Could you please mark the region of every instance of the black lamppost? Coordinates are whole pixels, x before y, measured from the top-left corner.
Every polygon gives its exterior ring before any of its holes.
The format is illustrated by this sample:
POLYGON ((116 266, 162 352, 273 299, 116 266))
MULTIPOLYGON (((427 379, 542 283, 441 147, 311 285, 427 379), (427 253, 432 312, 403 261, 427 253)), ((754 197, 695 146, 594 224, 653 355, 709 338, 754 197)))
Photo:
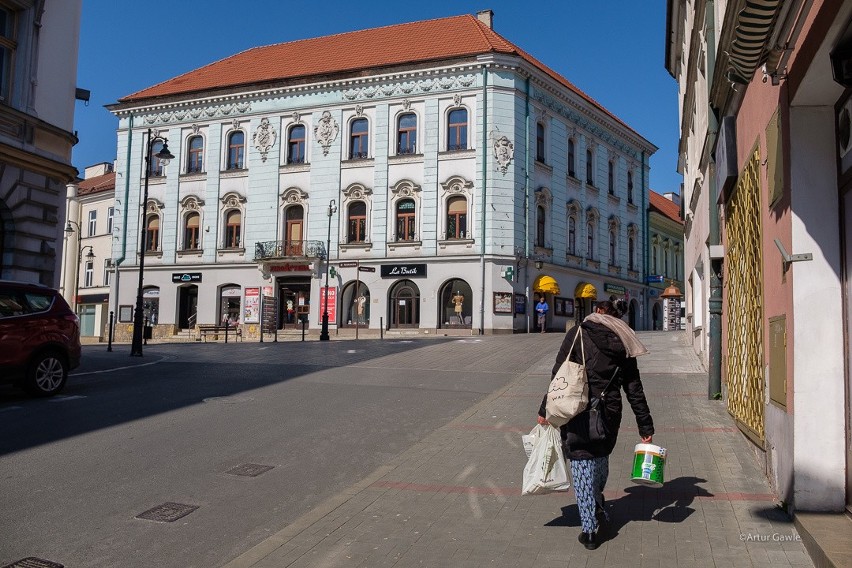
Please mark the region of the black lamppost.
POLYGON ((328 221, 328 231, 326 257, 326 268, 325 281, 326 279, 324 310, 322 317, 322 324, 320 338, 318 339, 325 341, 330 340, 328 323, 328 301, 329 279, 330 257, 330 247, 331 221, 332 215, 337 211, 336 202, 333 198, 329 204, 327 211, 328 221))
POLYGON ((143 319, 144 315, 143 298, 144 262, 147 243, 147 227, 145 212, 147 205, 149 180, 151 169, 152 155, 154 144, 159 141, 163 142, 162 149, 154 156, 162 162, 164 167, 168 161, 175 157, 169 152, 167 139, 158 135, 153 135, 150 127, 147 132, 147 143, 145 157, 144 184, 143 197, 141 203, 141 207, 139 255, 139 269, 137 293, 134 317, 131 356, 142 356, 143 334, 143 319))

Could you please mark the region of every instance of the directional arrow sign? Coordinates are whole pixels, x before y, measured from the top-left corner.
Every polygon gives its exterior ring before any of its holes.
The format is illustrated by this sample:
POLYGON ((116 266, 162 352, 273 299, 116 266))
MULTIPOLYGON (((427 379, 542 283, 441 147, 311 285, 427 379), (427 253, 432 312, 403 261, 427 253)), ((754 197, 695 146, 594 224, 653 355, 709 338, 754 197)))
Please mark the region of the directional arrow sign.
POLYGON ((374 267, 364 266, 360 266, 359 269, 359 271, 366 272, 376 272, 376 268, 374 267))

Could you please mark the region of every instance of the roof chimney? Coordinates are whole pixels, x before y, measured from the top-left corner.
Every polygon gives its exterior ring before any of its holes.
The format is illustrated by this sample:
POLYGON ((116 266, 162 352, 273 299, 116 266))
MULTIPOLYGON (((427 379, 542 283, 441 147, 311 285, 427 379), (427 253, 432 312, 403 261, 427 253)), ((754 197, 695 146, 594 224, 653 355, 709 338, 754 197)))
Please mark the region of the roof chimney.
POLYGON ((478 20, 482 22, 491 29, 493 29, 493 16, 494 14, 492 10, 482 10, 477 12, 476 16, 478 20))

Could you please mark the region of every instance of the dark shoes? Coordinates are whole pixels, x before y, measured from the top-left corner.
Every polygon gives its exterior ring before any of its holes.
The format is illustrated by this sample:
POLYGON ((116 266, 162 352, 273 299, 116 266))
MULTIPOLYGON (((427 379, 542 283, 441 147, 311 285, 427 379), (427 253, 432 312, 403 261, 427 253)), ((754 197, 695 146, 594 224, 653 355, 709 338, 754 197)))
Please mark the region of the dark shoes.
POLYGON ((586 549, 591 550, 595 550, 599 545, 596 533, 591 533, 581 532, 578 536, 578 541, 583 544, 586 549))

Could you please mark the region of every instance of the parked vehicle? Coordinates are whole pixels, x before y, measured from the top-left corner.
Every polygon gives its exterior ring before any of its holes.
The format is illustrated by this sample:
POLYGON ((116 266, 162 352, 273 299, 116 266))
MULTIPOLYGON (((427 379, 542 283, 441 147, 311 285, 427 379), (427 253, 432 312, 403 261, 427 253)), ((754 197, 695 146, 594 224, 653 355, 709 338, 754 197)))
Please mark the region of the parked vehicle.
POLYGON ((36 284, 0 280, 0 382, 13 383, 35 396, 51 396, 61 391, 66 383, 69 371, 80 365, 81 352, 79 319, 56 290, 36 284))

